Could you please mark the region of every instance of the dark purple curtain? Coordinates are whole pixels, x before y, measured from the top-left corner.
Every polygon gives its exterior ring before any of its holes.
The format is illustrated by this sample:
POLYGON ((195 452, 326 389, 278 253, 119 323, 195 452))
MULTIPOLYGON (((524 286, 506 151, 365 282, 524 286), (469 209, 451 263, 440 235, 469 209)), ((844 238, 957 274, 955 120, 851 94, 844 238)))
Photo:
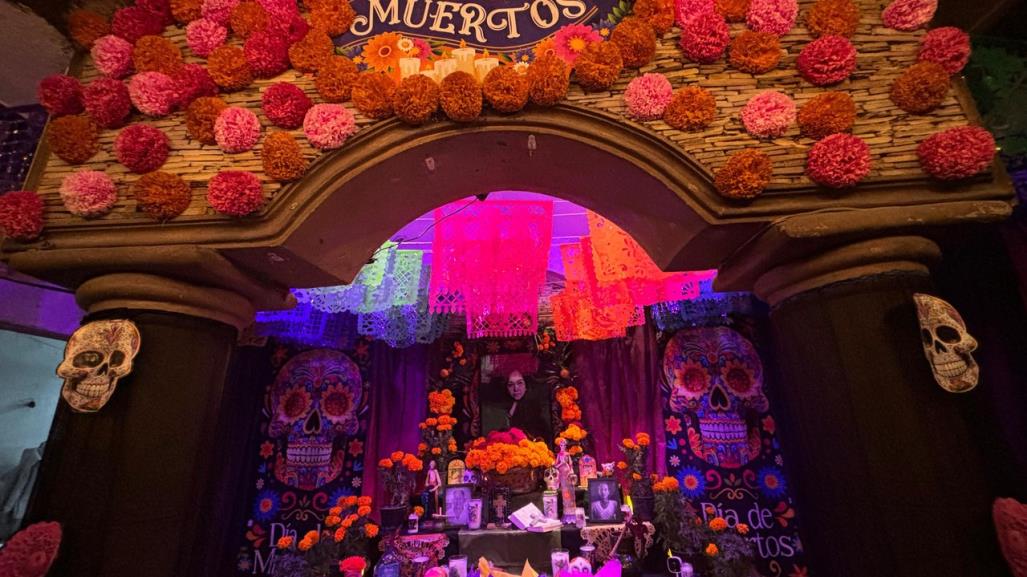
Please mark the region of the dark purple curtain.
POLYGON ((428 345, 416 345, 402 349, 394 349, 381 342, 373 342, 371 348, 371 356, 369 383, 369 422, 364 451, 364 469, 361 494, 373 496, 375 510, 383 504, 384 492, 378 481, 377 460, 397 450, 415 453, 420 439, 420 432, 416 424, 426 418, 427 406, 427 389, 428 345))
POLYGON ((584 425, 589 433, 592 448, 598 463, 622 460, 623 456, 618 447, 621 440, 638 432, 650 433, 652 441, 649 457, 651 470, 661 475, 665 473, 665 456, 666 444, 663 432, 661 397, 661 356, 654 328, 647 326, 629 328, 627 337, 596 342, 582 341, 574 343, 574 366, 579 388, 584 425))

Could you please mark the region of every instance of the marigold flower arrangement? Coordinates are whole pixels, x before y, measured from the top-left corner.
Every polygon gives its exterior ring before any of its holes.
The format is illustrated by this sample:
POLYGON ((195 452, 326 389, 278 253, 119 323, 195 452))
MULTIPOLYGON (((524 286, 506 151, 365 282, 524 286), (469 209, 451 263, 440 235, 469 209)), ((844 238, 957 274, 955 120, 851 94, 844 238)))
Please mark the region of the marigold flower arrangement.
POLYGON ((741 110, 741 119, 746 131, 758 138, 772 138, 782 136, 796 120, 796 106, 790 97, 780 92, 774 91, 764 91, 752 97, 741 110))
POLYGON ((97 39, 109 33, 110 27, 106 19, 101 15, 91 10, 85 9, 76 9, 71 11, 68 17, 68 27, 70 36, 78 48, 85 50, 90 50, 97 39))
POLYGON ((31 191, 13 191, 0 194, 0 237, 5 236, 16 240, 27 241, 33 240, 39 236, 43 228, 43 218, 44 204, 39 195, 31 191))
POLYGON ((798 114, 798 122, 801 133, 805 136, 816 139, 820 139, 834 133, 847 132, 851 130, 855 121, 856 107, 852 97, 846 92, 826 92, 817 95, 801 107, 798 114))
POLYGON ((373 119, 383 119, 394 115, 393 101, 396 84, 394 80, 386 73, 370 71, 365 71, 358 76, 352 88, 351 96, 353 103, 363 115, 373 119))
POLYGON ((503 475, 516 468, 524 468, 533 469, 551 467, 555 462, 555 456, 544 441, 530 441, 523 432, 516 428, 506 431, 494 431, 485 438, 479 438, 473 442, 465 460, 466 466, 485 472, 493 472, 503 475))
POLYGON ((557 439, 564 439, 567 443, 567 451, 576 461, 584 452, 584 441, 588 436, 588 432, 583 428, 579 422, 574 422, 569 424, 566 428, 557 435, 557 439))
POLYGON ((372 499, 367 496, 341 496, 328 511, 320 530, 309 531, 298 539, 290 535, 281 537, 275 544, 280 560, 274 564, 271 574, 276 577, 319 576, 333 574, 336 568, 344 574, 363 571, 367 565, 365 557, 368 553, 370 541, 379 535, 380 529, 369 517, 372 510, 372 499))
POLYGON ((746 16, 747 25, 751 30, 770 33, 780 36, 788 33, 795 24, 798 13, 798 5, 797 0, 751 0, 746 16))
POLYGON ((100 171, 85 170, 70 174, 63 179, 60 188, 60 195, 66 209, 72 214, 86 218, 91 218, 101 216, 109 212, 117 201, 117 191, 114 183, 109 175, 100 171))
POLYGON ((697 86, 690 86, 679 89, 675 92, 663 115, 663 120, 672 127, 679 130, 692 131, 702 130, 709 126, 716 116, 716 104, 713 95, 707 90, 697 86))
POLYGON ((215 83, 225 91, 238 91, 250 85, 254 79, 243 49, 233 45, 223 45, 213 50, 208 59, 208 70, 215 83))
POLYGON ((845 188, 854 186, 869 174, 871 167, 870 148, 861 138, 848 134, 840 133, 828 136, 814 144, 808 153, 806 173, 812 180, 822 185, 833 188, 845 188))
POLYGON ((729 52, 729 63, 739 70, 753 74, 762 74, 768 72, 777 66, 781 58, 781 47, 779 37, 773 34, 746 30, 742 32, 731 41, 729 52))
POLYGON ((744 22, 750 3, 750 0, 716 0, 716 10, 729 22, 744 22))
POLYGON ((83 102, 82 85, 77 78, 61 74, 55 74, 45 77, 40 83, 37 90, 37 99, 50 115, 55 118, 60 116, 78 114, 83 111, 83 102))
MULTIPOLYGON (((482 89, 484 97, 491 107, 498 112, 505 114, 515 113, 523 109, 529 98, 529 81, 527 76, 519 72, 514 66, 504 65, 492 69, 486 76, 483 82, 482 89)), ((579 69, 583 64, 584 54, 579 57, 578 63, 579 69)))
POLYGON ((98 129, 96 124, 89 117, 82 115, 64 116, 51 120, 46 131, 48 143, 52 152, 62 160, 70 164, 81 164, 93 157, 99 151, 98 129))
POLYGON ((856 67, 856 49, 846 37, 828 35, 821 37, 805 46, 801 51, 796 61, 797 69, 806 80, 817 86, 824 86, 841 82, 850 76, 856 67))
POLYGON ((651 497, 653 493, 653 481, 648 472, 648 454, 651 438, 647 433, 639 432, 632 438, 626 438, 621 441, 619 448, 625 457, 624 461, 618 464, 618 468, 623 472, 628 481, 632 498, 643 497, 651 497))
POLYGON ((359 75, 358 67, 352 60, 344 56, 334 56, 318 69, 315 80, 315 87, 318 93, 325 101, 333 103, 348 101, 351 97, 352 88, 359 75))
POLYGON ((669 32, 675 21, 675 11, 674 0, 636 0, 633 5, 632 10, 633 15, 644 20, 651 25, 657 35, 661 36, 669 32))
POLYGON ((227 108, 227 104, 219 97, 201 97, 192 102, 186 110, 186 126, 189 136, 204 144, 215 144, 214 125, 216 120, 222 111, 227 108))
POLYGON ((121 130, 115 140, 114 147, 115 157, 132 172, 139 173, 146 173, 156 170, 162 166, 167 159, 170 147, 168 138, 162 131, 155 127, 143 124, 133 124, 121 130))
POLYGON ((444 470, 451 454, 456 452, 457 444, 452 432, 458 420, 450 415, 455 404, 455 399, 450 389, 443 389, 439 391, 431 391, 428 396, 430 416, 419 424, 421 442, 418 446, 418 452, 422 458, 435 460, 440 471, 444 470))
POLYGON ((440 104, 447 117, 456 122, 472 122, 480 116, 483 104, 483 95, 481 86, 473 75, 462 71, 458 71, 450 74, 442 80, 440 90, 440 104))
POLYGON ((93 81, 83 89, 83 96, 86 112, 98 125, 104 128, 114 128, 122 125, 131 113, 132 107, 128 89, 123 82, 112 78, 102 77, 93 81))
POLYGON ((189 206, 191 199, 191 190, 189 185, 177 175, 159 171, 154 171, 144 175, 134 183, 132 191, 137 204, 137 210, 158 221, 166 221, 179 215, 189 206))
POLYGON ((184 65, 180 49, 174 44, 161 36, 153 35, 142 36, 135 44, 132 57, 135 69, 139 72, 160 72, 170 76, 179 70, 184 65))
POLYGON ((439 391, 432 391, 428 393, 429 409, 433 414, 440 415, 450 415, 455 405, 455 398, 451 390, 447 389, 443 389, 439 391))
POLYGON ((228 32, 226 28, 220 24, 211 20, 201 18, 190 22, 186 27, 186 43, 190 50, 197 56, 206 58, 217 48, 225 43, 228 32))
POLYGON ((261 159, 264 172, 271 179, 282 182, 295 180, 301 177, 305 172, 309 163, 304 157, 297 141, 290 133, 282 131, 273 131, 265 137, 261 153, 261 159))
POLYGON ((555 397, 561 409, 561 420, 565 423, 571 423, 575 421, 579 421, 582 417, 582 412, 578 403, 579 393, 576 387, 572 386, 565 386, 556 390, 555 397))
POLYGON ((552 106, 565 98, 569 89, 569 82, 570 70, 564 61, 554 54, 547 53, 536 58, 529 68, 527 74, 529 85, 529 98, 532 103, 541 106, 552 106))
POLYGON ((680 492, 677 479, 666 477, 654 483, 656 502, 654 522, 657 538, 662 546, 692 562, 698 574, 720 577, 747 577, 752 574, 754 553, 752 546, 746 536, 750 530, 747 524, 738 523, 732 528, 725 518, 717 516, 715 510, 709 508, 702 517, 697 516, 695 510, 684 499, 680 492))
POLYGON ((773 170, 771 160, 767 154, 757 149, 745 149, 732 154, 724 165, 716 171, 714 181, 717 191, 725 197, 735 199, 751 199, 761 194, 765 188, 769 185, 773 170))
POLYGON ((899 77, 893 83, 890 95, 892 101, 904 111, 916 114, 924 114, 940 106, 949 92, 950 84, 949 73, 939 64, 928 61, 923 61, 912 65, 899 77))
POLYGON ((423 461, 413 454, 397 451, 392 453, 390 457, 381 459, 378 463, 378 468, 384 482, 391 506, 397 507, 406 505, 412 491, 413 491, 417 473, 424 469, 423 461))
POLYGON ((629 17, 624 19, 615 26, 610 36, 610 41, 618 46, 625 67, 632 68, 639 68, 649 63, 655 57, 656 43, 656 32, 650 24, 641 18, 629 17))
POLYGON ((259 177, 251 172, 241 171, 222 170, 209 180, 206 196, 208 203, 216 212, 233 217, 243 217, 260 210, 266 202, 259 177))
POLYGON ((853 0, 817 0, 806 15, 805 19, 807 28, 814 37, 833 35, 851 38, 855 33, 859 24, 860 12, 853 0))
POLYGON ((969 35, 957 27, 942 27, 931 30, 923 37, 917 60, 934 62, 940 65, 950 74, 957 74, 963 70, 970 58, 971 48, 969 35))
POLYGON ((96 40, 91 48, 90 53, 94 64, 101 73, 112 78, 122 78, 128 75, 133 70, 132 57, 133 45, 119 36, 107 35, 96 40))
POLYGON ((720 58, 731 41, 728 26, 723 16, 716 12, 710 12, 694 16, 685 23, 681 31, 680 46, 685 56, 693 61, 706 64, 711 63, 720 58))
POLYGON ((974 126, 962 126, 948 129, 933 135, 921 142, 917 148, 917 153, 921 166, 926 173, 939 180, 957 180, 971 177, 987 170, 992 164, 996 150, 995 140, 987 130, 974 126))

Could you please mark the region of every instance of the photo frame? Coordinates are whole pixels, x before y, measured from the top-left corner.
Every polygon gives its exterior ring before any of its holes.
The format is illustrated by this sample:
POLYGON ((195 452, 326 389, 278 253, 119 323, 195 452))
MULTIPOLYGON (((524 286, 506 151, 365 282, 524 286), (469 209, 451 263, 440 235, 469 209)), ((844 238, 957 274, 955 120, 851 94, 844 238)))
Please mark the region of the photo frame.
POLYGON ((594 478, 588 480, 588 506, 586 510, 588 523, 618 523, 622 521, 622 515, 621 508, 622 500, 620 488, 616 478, 594 478))
POLYGON ((444 490, 444 510, 446 517, 446 525, 449 527, 467 527, 469 523, 469 505, 472 499, 474 485, 461 483, 446 486, 444 490))

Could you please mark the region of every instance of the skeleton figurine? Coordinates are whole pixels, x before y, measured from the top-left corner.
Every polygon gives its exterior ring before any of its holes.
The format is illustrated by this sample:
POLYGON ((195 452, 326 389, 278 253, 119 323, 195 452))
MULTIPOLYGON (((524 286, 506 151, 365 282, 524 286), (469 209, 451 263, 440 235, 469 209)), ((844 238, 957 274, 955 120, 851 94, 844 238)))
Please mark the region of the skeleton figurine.
POLYGON ((559 448, 554 465, 559 477, 559 487, 561 498, 563 505, 563 523, 573 523, 576 505, 576 499, 575 486, 577 483, 577 476, 574 472, 573 461, 567 449, 567 440, 563 438, 558 438, 557 444, 559 448))
POLYGON ((73 333, 66 345, 64 359, 55 372, 64 379, 62 395, 73 411, 83 413, 96 412, 106 404, 115 391, 118 380, 131 372, 134 358, 139 351, 141 338, 136 325, 130 320, 103 320, 85 324, 73 333))
POLYGON ((936 381, 945 391, 958 393, 970 391, 978 384, 979 374, 979 367, 971 354, 978 346, 977 341, 967 331, 966 325, 961 316, 948 302, 930 295, 917 293, 912 296, 916 304, 921 333, 922 344, 936 381))

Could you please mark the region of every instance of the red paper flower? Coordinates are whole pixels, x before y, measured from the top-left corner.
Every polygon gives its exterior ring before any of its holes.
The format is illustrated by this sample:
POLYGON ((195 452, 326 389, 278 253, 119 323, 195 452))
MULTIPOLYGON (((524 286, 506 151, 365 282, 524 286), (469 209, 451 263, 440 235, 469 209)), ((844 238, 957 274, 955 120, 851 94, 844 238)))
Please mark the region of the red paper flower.
POLYGON ((73 173, 63 179, 60 189, 60 195, 66 209, 72 214, 87 218, 100 216, 110 212, 117 200, 117 193, 115 185, 111 178, 105 172, 86 170, 73 173))
POLYGON ((716 4, 715 0, 675 0, 675 21, 679 27, 684 27, 688 20, 696 16, 716 11, 716 4))
POLYGON ((197 98, 217 95, 219 89, 209 74, 206 68, 199 64, 185 64, 173 77, 178 93, 178 106, 183 109, 187 107, 197 98))
POLYGON ((159 171, 154 171, 143 175, 133 186, 133 194, 136 200, 137 208, 148 216, 156 220, 165 221, 180 215, 189 205, 191 201, 191 190, 189 184, 176 175, 159 171))
POLYGON ((170 113, 178 103, 179 95, 178 89, 173 79, 165 74, 157 72, 144 72, 134 75, 129 82, 129 93, 133 104, 139 111, 148 116, 161 117, 170 113))
POLYGON ((135 44, 133 51, 133 61, 135 69, 139 72, 145 72, 152 71, 164 73, 170 76, 179 70, 183 64, 181 52, 175 44, 160 36, 148 35, 140 38, 135 44))
POLYGON ((166 26, 174 23, 169 0, 136 0, 135 5, 145 9, 160 16, 162 25, 166 26))
POLYGON ((76 45, 82 50, 90 50, 97 39, 109 33, 110 27, 106 19, 101 15, 93 11, 85 9, 75 9, 68 15, 68 22, 69 34, 76 45))
POLYGON ((212 20, 202 18, 190 22, 186 27, 186 41, 189 48, 196 56, 206 58, 217 48, 225 43, 228 32, 224 26, 212 20))
POLYGON ((90 52, 95 66, 104 75, 119 79, 128 75, 133 70, 132 55, 133 47, 131 43, 117 36, 107 35, 96 40, 90 52))
POLYGON ((673 96, 673 88, 670 82, 664 75, 656 73, 647 73, 633 79, 627 86, 624 95, 628 115, 639 120, 655 120, 660 118, 673 96))
POLYGON ((214 125, 214 133, 217 144, 225 153, 236 153, 252 149, 260 137, 261 126, 258 118, 252 111, 241 107, 228 107, 218 115, 214 125))
POLYGON ((307 113, 303 123, 303 129, 306 136, 311 145, 321 150, 329 150, 341 147, 349 137, 355 133, 357 129, 354 116, 345 106, 338 104, 319 104, 312 107, 307 113))
POLYGON ((747 26, 754 31, 771 33, 780 36, 788 33, 795 24, 798 13, 798 5, 796 0, 751 0, 746 18, 747 26))
POLYGON ((270 29, 255 33, 248 38, 244 44, 243 49, 244 56, 254 76, 258 78, 271 78, 289 69, 288 41, 278 30, 270 29))
POLYGON ((103 77, 95 80, 83 89, 83 97, 86 111, 93 120, 101 127, 110 128, 121 126, 130 115, 132 107, 128 89, 123 82, 112 78, 103 77))
POLYGON ((271 22, 289 22, 292 17, 300 14, 295 0, 257 0, 260 5, 264 8, 271 18, 271 22))
POLYGON ((895 0, 882 11, 882 20, 885 26, 902 31, 911 31, 921 27, 929 22, 933 17, 938 5, 937 0, 895 0))
POLYGON ((242 217, 257 211, 265 205, 260 179, 251 172, 239 171, 221 171, 208 182, 208 189, 206 197, 209 204, 215 211, 229 216, 242 217))
POLYGON ((45 77, 40 83, 37 92, 37 99, 52 117, 56 117, 81 113, 84 109, 83 102, 82 86, 78 79, 62 74, 56 74, 45 77))
POLYGON ((690 18, 684 25, 681 33, 680 46, 686 57, 700 63, 711 63, 720 58, 731 41, 728 26, 723 16, 716 12, 708 12, 690 18))
POLYGON ((828 36, 820 37, 804 47, 797 58, 797 67, 801 75, 808 81, 817 86, 824 86, 840 82, 849 77, 856 67, 856 49, 847 38, 840 36, 828 36))
MULTIPOLYGON (((43 228, 43 213, 44 205, 42 200, 35 192, 27 191, 12 191, 0 195, 0 231, 3 235, 16 240, 29 241, 38 237, 43 228)), ((13 539, 8 544, 8 548, 14 543, 13 539)))
POLYGON ((925 172, 935 178, 943 180, 956 180, 968 178, 987 170, 993 161, 996 149, 993 136, 985 129, 974 126, 962 126, 948 129, 930 136, 918 145, 917 152, 921 166, 925 172))
POLYGON ((163 30, 163 23, 160 15, 138 6, 133 6, 118 9, 114 13, 111 25, 111 30, 113 34, 120 37, 133 44, 140 38, 147 35, 160 35, 163 30))
POLYGON ((115 140, 114 149, 116 158, 132 172, 145 173, 156 170, 162 166, 167 159, 170 147, 168 137, 161 131, 153 126, 142 124, 135 124, 122 129, 115 140))
POLYGON ((839 133, 828 136, 814 144, 808 153, 806 173, 814 182, 833 188, 843 188, 852 187, 866 177, 871 168, 870 147, 860 138, 849 134, 839 133))
POLYGON ((232 10, 240 3, 240 0, 203 0, 201 7, 201 12, 204 18, 211 20, 223 25, 227 25, 229 21, 232 10))
POLYGON ((262 108, 265 115, 273 124, 281 128, 294 129, 302 125, 305 115, 313 104, 311 100, 299 87, 287 82, 279 82, 267 88, 262 95, 262 108))
POLYGON ((781 136, 795 122, 797 113, 795 105, 791 98, 781 92, 771 91, 765 91, 754 96, 746 103, 741 112, 741 118, 744 126, 749 133, 759 138, 769 138, 781 136))
POLYGON ((969 60, 971 48, 969 35, 957 27, 941 27, 929 31, 923 38, 917 60, 934 62, 940 65, 950 74, 956 74, 962 71, 969 60))

